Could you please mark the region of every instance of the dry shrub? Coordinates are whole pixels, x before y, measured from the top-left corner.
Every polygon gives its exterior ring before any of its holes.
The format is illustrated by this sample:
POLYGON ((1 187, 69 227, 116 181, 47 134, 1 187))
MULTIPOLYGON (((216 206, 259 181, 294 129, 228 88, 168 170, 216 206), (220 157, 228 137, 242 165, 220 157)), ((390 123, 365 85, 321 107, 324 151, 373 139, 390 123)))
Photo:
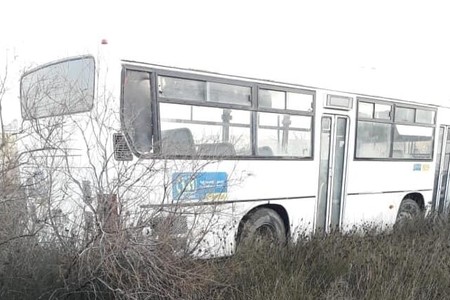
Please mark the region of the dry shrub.
POLYGON ((211 269, 205 267, 206 262, 177 254, 170 243, 166 242, 162 243, 150 242, 135 238, 127 232, 107 233, 103 232, 90 244, 79 251, 59 247, 55 244, 46 244, 38 243, 36 238, 22 238, 3 246, 1 259, 2 265, 0 299, 200 299, 208 290, 208 286, 212 280, 211 269))
POLYGON ((22 237, 3 244, 0 248, 0 299, 48 299, 47 293, 57 288, 62 287, 62 283, 60 275, 61 257, 61 250, 51 245, 38 244, 36 237, 22 237))
POLYGON ((80 249, 66 249, 53 244, 38 243, 36 237, 22 237, 1 246, 0 299, 7 299, 446 299, 450 298, 450 229, 448 221, 429 217, 404 226, 393 231, 381 231, 371 226, 354 232, 336 232, 325 235, 305 236, 284 246, 276 246, 265 243, 241 248, 234 257, 210 260, 197 260, 181 255, 170 239, 162 239, 158 242, 147 240, 127 232, 106 233, 101 231, 90 244, 80 249))
MULTIPOLYGON (((168 243, 148 243, 131 238, 127 233, 117 233, 113 234, 103 234, 87 248, 74 258, 65 273, 64 279, 66 283, 65 288, 74 293, 94 296, 98 299, 110 299, 113 295, 114 299, 180 299, 191 298, 195 295, 201 294, 210 277, 200 263, 188 257, 178 255, 168 243)), ((58 292, 64 294, 64 290, 58 292)))
POLYGON ((271 245, 263 245, 257 248, 247 249, 238 252, 236 256, 225 262, 220 270, 226 270, 216 276, 229 285, 214 295, 222 299, 446 299, 450 298, 450 227, 447 221, 443 222, 430 218, 418 220, 393 231, 381 231, 371 226, 367 226, 362 230, 344 233, 335 232, 328 235, 316 235, 285 246, 276 248, 271 245))

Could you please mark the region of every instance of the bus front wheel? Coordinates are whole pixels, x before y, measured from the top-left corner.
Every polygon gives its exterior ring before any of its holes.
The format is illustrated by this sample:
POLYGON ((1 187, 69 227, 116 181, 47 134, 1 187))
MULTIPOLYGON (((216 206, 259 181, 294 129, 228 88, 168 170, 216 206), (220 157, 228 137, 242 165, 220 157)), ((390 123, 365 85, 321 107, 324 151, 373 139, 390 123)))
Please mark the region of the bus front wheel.
POLYGON ((267 243, 280 245, 285 244, 287 240, 286 233, 286 229, 283 221, 277 212, 268 208, 260 208, 250 214, 245 221, 243 225, 239 240, 239 244, 258 243, 267 243))

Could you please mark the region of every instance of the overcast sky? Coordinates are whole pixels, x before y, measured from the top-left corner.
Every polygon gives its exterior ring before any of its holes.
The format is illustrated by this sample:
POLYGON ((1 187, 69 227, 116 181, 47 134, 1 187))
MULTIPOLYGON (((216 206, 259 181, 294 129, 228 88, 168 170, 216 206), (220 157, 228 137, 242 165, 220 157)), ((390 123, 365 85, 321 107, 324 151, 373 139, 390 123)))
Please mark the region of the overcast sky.
POLYGON ((0 75, 4 74, 4 64, 8 62, 12 84, 6 103, 10 118, 18 113, 18 87, 14 85, 21 69, 65 56, 89 52, 100 46, 101 39, 107 39, 116 52, 123 53, 125 58, 161 64, 199 69, 236 75, 241 75, 362 93, 441 104, 450 106, 450 6, 443 1, 286 1, 186 1, 163 0, 159 1, 96 1, 92 0, 62 1, 41 0, 37 1, 2 0, 0 7, 0 59, 0 75))

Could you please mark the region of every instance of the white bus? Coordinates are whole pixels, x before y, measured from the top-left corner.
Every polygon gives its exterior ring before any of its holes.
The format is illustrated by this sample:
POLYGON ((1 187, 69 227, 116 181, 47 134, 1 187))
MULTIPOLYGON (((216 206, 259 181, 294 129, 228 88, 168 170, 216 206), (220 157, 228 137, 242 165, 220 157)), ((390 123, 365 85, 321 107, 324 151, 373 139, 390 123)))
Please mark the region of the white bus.
POLYGON ((156 65, 128 60, 106 64, 90 54, 57 61, 35 68, 21 77, 21 99, 23 122, 23 165, 21 172, 34 217, 47 213, 62 220, 60 225, 52 222, 53 229, 64 226, 66 233, 80 227, 86 236, 95 222, 103 229, 138 228, 148 235, 160 237, 159 224, 169 224, 171 234, 196 251, 196 255, 230 255, 240 242, 252 236, 261 235, 282 242, 300 232, 327 232, 366 224, 390 226, 404 218, 431 211, 445 211, 448 205, 448 178, 450 150, 450 109, 427 104, 375 96, 342 92, 293 84, 156 65))

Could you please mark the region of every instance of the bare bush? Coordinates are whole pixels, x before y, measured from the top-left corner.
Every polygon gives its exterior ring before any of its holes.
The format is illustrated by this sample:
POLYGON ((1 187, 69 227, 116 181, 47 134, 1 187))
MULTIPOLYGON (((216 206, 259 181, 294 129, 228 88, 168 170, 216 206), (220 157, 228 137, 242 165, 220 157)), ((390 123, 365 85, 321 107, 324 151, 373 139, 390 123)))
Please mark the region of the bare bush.
MULTIPOLYGON (((5 189, 2 193, 2 226, 0 230, 0 260, 2 271, 0 278, 0 297, 11 299, 176 299, 201 298, 213 280, 210 269, 205 267, 205 263, 192 258, 191 254, 201 248, 206 234, 212 234, 208 229, 220 222, 220 211, 214 205, 201 208, 179 206, 172 198, 172 177, 167 175, 169 161, 140 160, 130 163, 115 160, 113 151, 114 137, 112 133, 119 132, 120 116, 118 101, 109 90, 98 88, 95 94, 96 106, 79 114, 59 114, 49 117, 35 117, 27 115, 18 139, 10 143, 3 137, 2 149, 18 149, 3 155, 2 181, 5 189), (185 211, 189 212, 189 220, 180 217, 185 211)), ((25 85, 28 97, 40 99, 56 94, 48 89, 64 90, 67 99, 80 92, 59 88, 61 70, 25 85)), ((195 173, 203 169, 206 163, 192 160, 177 168, 195 173)), ((45 116, 48 111, 27 103, 31 112, 45 116)), ((65 112, 70 107, 59 107, 57 112, 65 112)), ((98 81, 103 75, 96 73, 98 81)))
POLYGON ((283 247, 273 247, 273 245, 262 245, 255 249, 242 249, 231 259, 221 263, 215 278, 226 285, 211 296, 218 299, 447 299, 450 295, 448 283, 450 276, 450 259, 448 252, 450 232, 447 219, 436 222, 436 218, 430 217, 416 220, 405 225, 401 230, 391 231, 381 231, 368 224, 357 232, 334 232, 327 235, 315 235, 283 247))

